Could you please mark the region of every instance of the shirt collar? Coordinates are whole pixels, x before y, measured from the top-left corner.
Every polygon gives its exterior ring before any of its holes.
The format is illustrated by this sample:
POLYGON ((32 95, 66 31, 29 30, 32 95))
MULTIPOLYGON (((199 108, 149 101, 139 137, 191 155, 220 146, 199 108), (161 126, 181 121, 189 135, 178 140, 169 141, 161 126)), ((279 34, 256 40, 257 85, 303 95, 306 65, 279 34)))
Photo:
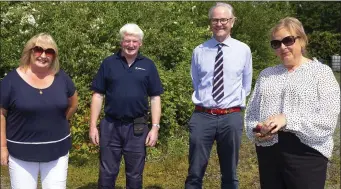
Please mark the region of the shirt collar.
POLYGON ((233 37, 229 36, 222 42, 218 42, 214 37, 212 37, 212 41, 211 45, 215 47, 220 43, 222 43, 226 46, 231 47, 232 45, 232 38, 233 37))
MULTIPOLYGON (((117 59, 124 59, 122 58, 126 59, 125 58, 122 54, 122 50, 120 48, 119 51, 116 53, 117 59)), ((138 52, 136 59, 136 60, 140 60, 144 58, 143 55, 142 56, 140 52, 138 52)))

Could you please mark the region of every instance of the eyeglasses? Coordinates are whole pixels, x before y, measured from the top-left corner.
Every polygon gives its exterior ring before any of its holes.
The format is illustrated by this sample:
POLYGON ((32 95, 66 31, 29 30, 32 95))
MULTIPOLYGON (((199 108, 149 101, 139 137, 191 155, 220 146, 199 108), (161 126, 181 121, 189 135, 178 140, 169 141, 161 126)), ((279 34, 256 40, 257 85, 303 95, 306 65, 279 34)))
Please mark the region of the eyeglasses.
POLYGON ((33 52, 34 52, 35 56, 41 56, 45 51, 45 55, 48 57, 52 57, 55 56, 56 53, 54 49, 50 48, 44 50, 43 48, 39 46, 36 46, 32 48, 33 52))
POLYGON ((211 23, 215 25, 219 23, 217 22, 219 22, 223 25, 227 24, 229 21, 233 19, 234 18, 222 18, 220 19, 216 18, 212 18, 211 21, 211 23))
POLYGON ((277 49, 280 48, 282 43, 286 46, 290 46, 294 44, 296 39, 301 37, 297 36, 297 37, 292 36, 288 36, 286 37, 281 40, 273 40, 270 42, 271 46, 273 49, 277 49))

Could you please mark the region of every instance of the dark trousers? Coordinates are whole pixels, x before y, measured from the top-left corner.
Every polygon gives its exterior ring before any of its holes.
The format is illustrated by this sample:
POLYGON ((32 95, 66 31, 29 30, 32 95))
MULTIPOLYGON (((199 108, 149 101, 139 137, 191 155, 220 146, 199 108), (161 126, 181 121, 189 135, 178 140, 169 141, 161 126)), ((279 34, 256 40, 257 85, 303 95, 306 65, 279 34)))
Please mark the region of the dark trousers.
POLYGON ((110 122, 104 118, 100 124, 100 167, 98 185, 98 189, 114 189, 117 176, 118 176, 121 159, 122 155, 123 155, 125 163, 126 179, 126 189, 142 189, 142 177, 145 161, 146 152, 145 141, 147 134, 149 130, 147 124, 144 130, 143 136, 134 136, 133 129, 133 123, 122 122, 115 120, 110 122))
POLYGON ((264 147, 256 146, 256 150, 258 159, 261 188, 266 189, 324 189, 328 159, 316 150, 302 143, 295 134, 287 132, 279 132, 279 143, 268 147, 264 147))
POLYGON ((189 156, 189 164, 188 175, 185 184, 186 189, 202 189, 202 182, 207 165, 214 140, 217 142, 217 151, 219 159, 221 175, 221 189, 238 189, 238 180, 236 170, 238 162, 240 145, 243 126, 243 119, 240 112, 236 112, 224 115, 213 115, 201 112, 196 112, 195 110, 189 122, 190 141, 189 156))

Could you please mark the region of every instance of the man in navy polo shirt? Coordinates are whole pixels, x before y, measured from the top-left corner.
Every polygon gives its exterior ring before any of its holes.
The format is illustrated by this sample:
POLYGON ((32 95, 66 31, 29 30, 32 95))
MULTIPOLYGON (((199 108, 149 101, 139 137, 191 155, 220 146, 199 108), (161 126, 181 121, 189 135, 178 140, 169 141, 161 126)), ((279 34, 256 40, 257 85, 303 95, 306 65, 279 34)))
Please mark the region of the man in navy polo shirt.
POLYGON ((118 52, 104 59, 92 83, 91 89, 94 92, 92 97, 89 136, 93 144, 100 146, 100 171, 98 183, 98 188, 103 189, 111 189, 115 188, 115 183, 119 170, 122 154, 124 158, 126 174, 126 189, 142 189, 142 175, 145 162, 146 150, 146 146, 152 147, 156 144, 158 137, 159 124, 161 113, 161 102, 160 95, 164 93, 158 73, 153 61, 139 54, 139 49, 142 45, 143 31, 135 24, 126 24, 121 28, 119 33, 121 38, 121 48, 118 52), (99 125, 100 129, 100 134, 98 133, 97 122, 101 109, 104 96, 105 96, 105 107, 104 105, 105 117, 101 121, 99 125), (151 105, 152 127, 150 132, 147 124, 148 102, 148 97, 150 97, 151 105))

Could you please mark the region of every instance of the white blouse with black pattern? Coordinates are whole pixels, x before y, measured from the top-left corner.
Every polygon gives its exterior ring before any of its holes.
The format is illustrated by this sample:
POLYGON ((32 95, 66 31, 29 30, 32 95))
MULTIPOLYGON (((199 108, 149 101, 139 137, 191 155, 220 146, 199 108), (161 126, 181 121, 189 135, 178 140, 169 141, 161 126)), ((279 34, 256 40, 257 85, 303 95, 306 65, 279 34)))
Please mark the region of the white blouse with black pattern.
POLYGON ((246 133, 248 137, 259 146, 270 146, 278 142, 278 138, 277 133, 272 140, 262 141, 255 140, 252 130, 258 123, 264 121, 270 116, 282 113, 286 114, 287 124, 282 131, 293 133, 305 144, 315 149, 328 158, 332 156, 333 142, 333 135, 337 122, 340 111, 340 87, 332 71, 328 66, 321 63, 315 59, 303 64, 292 72, 289 72, 282 64, 272 67, 267 68, 261 72, 256 82, 255 87, 247 105, 245 116, 245 121, 246 133))

